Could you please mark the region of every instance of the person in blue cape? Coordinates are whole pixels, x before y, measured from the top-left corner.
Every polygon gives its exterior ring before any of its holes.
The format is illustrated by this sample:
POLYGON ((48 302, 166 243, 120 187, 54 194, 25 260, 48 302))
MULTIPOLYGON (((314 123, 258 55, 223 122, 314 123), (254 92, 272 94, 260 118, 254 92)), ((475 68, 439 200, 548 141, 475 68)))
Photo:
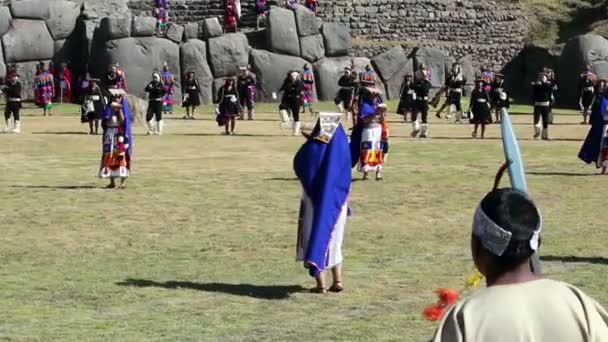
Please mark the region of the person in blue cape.
POLYGON ((579 159, 589 164, 595 163, 596 167, 601 169, 602 174, 606 174, 608 167, 608 92, 606 88, 606 80, 599 80, 596 101, 592 108, 592 112, 590 118, 591 127, 578 155, 579 159))
POLYGON ((310 135, 304 134, 307 140, 294 157, 294 170, 303 188, 299 217, 297 247, 297 261, 303 261, 305 267, 309 269, 309 274, 316 279, 316 287, 311 291, 317 293, 328 293, 324 274, 326 270, 330 269, 333 276, 333 284, 328 290, 334 292, 340 292, 344 289, 342 277, 342 245, 348 210, 348 199, 352 180, 350 152, 347 135, 339 120, 340 113, 320 113, 320 117, 314 130, 310 135))
POLYGON ((106 187, 111 189, 116 188, 116 178, 120 179, 119 189, 126 189, 126 179, 130 176, 131 161, 133 145, 131 125, 131 120, 132 116, 128 102, 124 96, 125 94, 124 90, 118 89, 112 89, 112 102, 106 107, 102 117, 103 138, 102 139, 102 156, 99 177, 105 179, 110 179, 110 184, 106 187))

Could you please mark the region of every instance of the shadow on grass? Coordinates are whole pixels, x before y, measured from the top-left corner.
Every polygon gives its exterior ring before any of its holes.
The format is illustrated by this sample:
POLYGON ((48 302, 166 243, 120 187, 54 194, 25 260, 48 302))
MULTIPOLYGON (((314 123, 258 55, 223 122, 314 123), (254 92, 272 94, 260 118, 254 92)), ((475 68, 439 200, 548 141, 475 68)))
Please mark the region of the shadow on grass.
POLYGON ((525 173, 529 175, 542 176, 557 176, 576 177, 580 177, 597 176, 601 176, 601 174, 595 173, 583 173, 569 172, 565 172, 553 171, 555 172, 547 171, 531 171, 525 173))
POLYGON ((32 134, 37 135, 89 135, 89 133, 85 131, 74 132, 66 131, 65 132, 61 131, 54 132, 50 131, 51 132, 32 132, 32 134))
POLYGON ((296 177, 275 177, 271 178, 267 178, 263 180, 274 181, 298 181, 300 180, 296 177))
POLYGON ((541 261, 555 262, 578 263, 586 263, 593 264, 608 265, 608 258, 600 257, 588 257, 566 256, 540 256, 541 261))
MULTIPOLYGON (((218 132, 220 133, 179 133, 171 134, 171 133, 168 135, 183 136, 189 136, 212 137, 226 137, 228 138, 223 132, 218 132)), ((288 137, 291 135, 275 134, 258 134, 238 133, 238 132, 234 135, 229 138, 247 137, 288 137)))
POLYGON ((8 187, 12 188, 33 189, 47 189, 68 190, 93 189, 103 189, 102 187, 98 187, 89 185, 75 186, 62 186, 42 185, 14 185, 8 187))
POLYGON ((198 283, 186 281, 173 281, 159 282, 151 280, 139 279, 127 279, 124 281, 115 283, 116 285, 121 286, 146 288, 153 287, 176 290, 181 289, 189 289, 207 292, 231 294, 232 295, 250 297, 259 299, 276 300, 287 299, 293 293, 305 292, 304 288, 298 285, 278 285, 270 286, 246 284, 207 283, 198 283))
MULTIPOLYGON (((438 136, 432 136, 427 139, 432 140, 490 140, 502 140, 502 137, 487 137, 483 139, 477 138, 473 138, 470 136, 456 136, 452 137, 438 136)), ((583 139, 576 138, 551 138, 550 141, 546 141, 549 143, 552 141, 557 142, 583 142, 583 139)), ((545 142, 541 139, 527 138, 518 138, 517 141, 537 141, 540 143, 545 142)), ((420 138, 411 138, 418 140, 425 140, 420 138)), ((410 138, 408 135, 403 137, 410 138)))

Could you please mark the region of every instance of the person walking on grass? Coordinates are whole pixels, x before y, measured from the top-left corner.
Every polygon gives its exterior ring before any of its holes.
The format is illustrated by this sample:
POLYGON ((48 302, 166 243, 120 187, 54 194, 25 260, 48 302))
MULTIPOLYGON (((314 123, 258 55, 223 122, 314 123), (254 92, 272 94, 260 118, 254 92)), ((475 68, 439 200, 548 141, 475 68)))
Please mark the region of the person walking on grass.
POLYGON ((110 105, 106 106, 102 119, 103 136, 102 141, 102 152, 101 165, 99 177, 103 179, 109 179, 110 182, 107 188, 112 189, 116 188, 116 179, 120 179, 119 189, 126 189, 126 180, 130 175, 133 143, 131 129, 131 114, 129 105, 126 99, 124 90, 120 89, 116 89, 112 91, 112 101, 110 105))
POLYGON ((99 79, 90 78, 89 81, 89 89, 87 90, 81 110, 82 117, 80 122, 89 124, 89 134, 94 135, 98 134, 99 124, 107 105, 108 100, 105 93, 99 85, 99 79))
POLYGON ((175 81, 173 73, 170 70, 169 66, 166 61, 163 66, 163 70, 161 76, 161 80, 163 84, 165 89, 165 93, 163 97, 163 113, 171 115, 173 114, 173 107, 174 101, 173 97, 174 93, 175 81))
POLYGON ((41 71, 40 72, 36 79, 36 86, 38 90, 41 102, 43 109, 43 116, 52 116, 52 100, 54 97, 54 92, 55 86, 53 74, 49 70, 47 65, 41 61, 40 66, 41 71))
POLYGON ((474 130, 472 134, 472 138, 476 138, 478 134, 478 129, 481 125, 481 138, 484 139, 485 137, 486 125, 491 124, 492 120, 490 108, 490 97, 484 86, 484 80, 479 79, 475 81, 475 89, 472 91, 470 100, 469 111, 472 115, 471 122, 474 126, 474 130))
POLYGON ((5 113, 5 120, 6 126, 4 130, 5 133, 21 133, 20 116, 20 111, 22 107, 21 97, 22 91, 22 85, 19 79, 19 75, 15 72, 13 72, 9 75, 9 79, 3 90, 6 96, 5 113), (13 121, 11 123, 11 116, 13 121))
POLYGON ((146 86, 145 90, 148 94, 148 106, 146 118, 146 122, 148 123, 148 135, 162 135, 164 126, 162 114, 163 110, 163 100, 165 93, 165 88, 163 82, 162 84, 160 73, 154 72, 152 76, 152 81, 146 86))
POLYGON ((182 107, 186 108, 186 114, 182 119, 190 119, 194 120, 195 116, 196 108, 201 105, 201 100, 202 92, 194 71, 191 70, 187 72, 182 88, 184 91, 183 99, 182 103, 182 107))
POLYGON ((241 111, 241 108, 239 102, 239 98, 235 80, 230 78, 225 81, 225 83, 218 91, 216 102, 218 105, 218 113, 216 120, 219 126, 224 126, 225 130, 224 135, 234 135, 235 133, 236 119, 241 111))
POLYGON ((320 113, 320 117, 314 129, 310 135, 305 135, 306 141, 294 157, 294 171, 302 186, 303 190, 300 205, 296 253, 298 261, 303 262, 304 267, 308 269, 309 275, 315 278, 316 285, 310 292, 324 294, 328 292, 340 292, 344 290, 342 274, 342 245, 348 213, 348 201, 352 179, 350 154, 347 134, 339 121, 340 115, 320 113), (328 288, 325 275, 327 271, 331 271, 333 279, 332 285, 328 288))

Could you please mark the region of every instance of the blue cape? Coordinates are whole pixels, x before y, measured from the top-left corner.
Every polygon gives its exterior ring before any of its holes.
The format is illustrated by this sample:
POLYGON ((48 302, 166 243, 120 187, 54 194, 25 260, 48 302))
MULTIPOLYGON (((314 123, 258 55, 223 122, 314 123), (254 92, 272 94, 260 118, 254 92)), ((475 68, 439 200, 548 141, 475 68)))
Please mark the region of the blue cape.
POLYGON ((313 136, 307 140, 294 157, 294 170, 301 183, 306 195, 312 200, 314 215, 312 228, 305 260, 309 265, 310 275, 316 277, 327 268, 328 248, 333 230, 349 194, 352 180, 351 161, 347 135, 342 126, 339 125, 330 141, 326 142, 317 139, 313 136))
POLYGON ((608 109, 608 97, 603 96, 599 107, 595 107, 590 117, 591 127, 578 155, 579 159, 589 164, 597 162, 600 154, 601 142, 604 124, 603 115, 608 109))
MULTIPOLYGON (((124 121, 125 129, 125 134, 128 140, 129 146, 127 153, 132 156, 133 145, 132 132, 132 117, 129 104, 126 98, 122 97, 122 103, 123 113, 125 117, 125 123, 124 121)), ((110 103, 108 103, 103 114, 103 120, 110 118, 111 114, 111 108, 110 103)))

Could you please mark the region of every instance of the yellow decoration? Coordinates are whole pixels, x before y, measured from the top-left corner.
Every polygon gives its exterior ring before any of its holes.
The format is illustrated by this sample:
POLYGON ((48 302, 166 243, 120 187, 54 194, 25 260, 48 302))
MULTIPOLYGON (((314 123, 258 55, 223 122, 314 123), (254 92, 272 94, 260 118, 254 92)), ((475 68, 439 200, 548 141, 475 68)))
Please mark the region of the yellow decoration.
POLYGON ((476 269, 473 273, 466 277, 465 282, 466 289, 467 288, 475 288, 480 286, 481 282, 481 280, 485 277, 477 270, 476 269))

